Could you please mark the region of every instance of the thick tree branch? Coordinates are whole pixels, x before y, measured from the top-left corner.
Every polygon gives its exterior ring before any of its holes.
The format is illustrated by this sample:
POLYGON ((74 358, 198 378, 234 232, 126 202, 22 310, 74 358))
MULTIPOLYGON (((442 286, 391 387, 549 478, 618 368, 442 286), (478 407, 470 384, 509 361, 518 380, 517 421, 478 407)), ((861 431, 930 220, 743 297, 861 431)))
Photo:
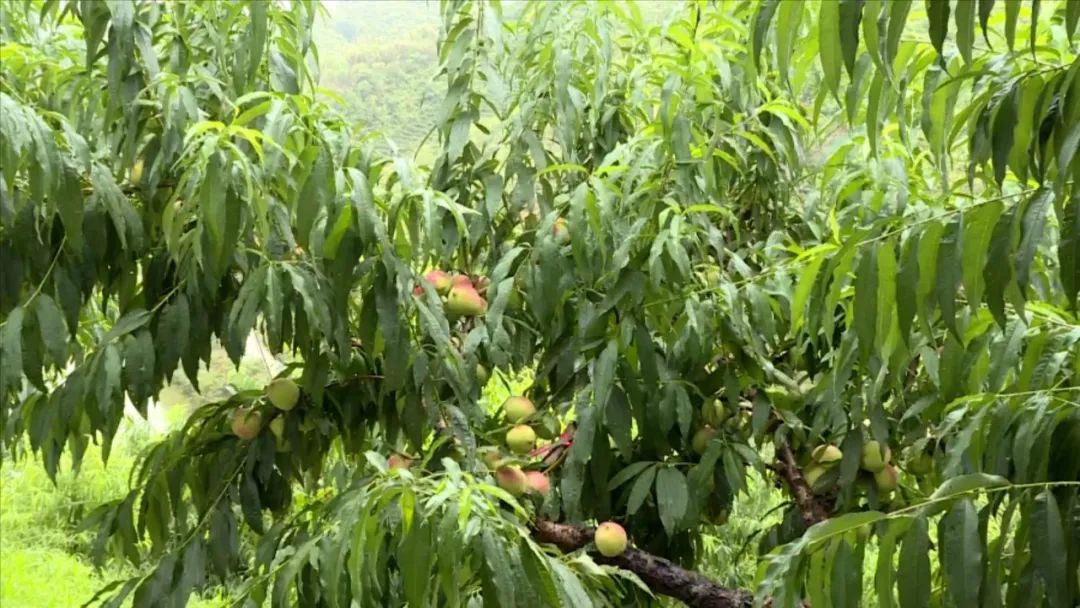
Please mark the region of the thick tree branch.
MULTIPOLYGON (((590 554, 596 562, 615 566, 634 573, 655 593, 676 598, 692 608, 748 608, 752 605, 753 595, 747 591, 722 587, 702 575, 685 569, 664 558, 629 547, 622 555, 610 559, 594 552, 590 554)), ((580 549, 593 541, 594 529, 542 520, 538 520, 533 526, 534 537, 543 542, 553 544, 566 553, 580 549)))
POLYGON ((771 468, 785 481, 801 513, 803 523, 807 528, 828 518, 828 510, 825 504, 816 497, 798 465, 791 448, 784 443, 777 446, 778 461, 773 464, 771 468))

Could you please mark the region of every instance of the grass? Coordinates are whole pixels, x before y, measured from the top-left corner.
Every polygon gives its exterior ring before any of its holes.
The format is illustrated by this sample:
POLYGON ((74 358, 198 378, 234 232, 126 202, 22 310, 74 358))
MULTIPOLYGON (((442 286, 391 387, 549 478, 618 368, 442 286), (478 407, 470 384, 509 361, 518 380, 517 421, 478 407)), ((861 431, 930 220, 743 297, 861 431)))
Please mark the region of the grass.
MULTIPOLYGON (((77 532, 79 522, 97 505, 123 495, 128 489, 128 477, 143 448, 151 441, 184 422, 192 411, 207 401, 224 398, 230 391, 261 387, 269 380, 271 362, 264 362, 256 349, 249 349, 255 356, 245 356, 238 369, 219 348, 214 352, 209 368, 200 372, 199 381, 204 393, 198 394, 181 373, 167 386, 148 420, 130 418, 121 425, 108 465, 102 463, 100 449, 91 445, 77 474, 70 469, 70 459, 65 458, 55 484, 48 478, 39 459, 29 454, 18 460, 4 459, 0 468, 0 605, 4 608, 68 608, 81 606, 108 582, 137 573, 130 565, 112 562, 99 571, 90 562, 88 555, 92 532, 77 532)), ((229 605, 226 597, 193 598, 187 605, 196 608, 219 608, 229 605)))

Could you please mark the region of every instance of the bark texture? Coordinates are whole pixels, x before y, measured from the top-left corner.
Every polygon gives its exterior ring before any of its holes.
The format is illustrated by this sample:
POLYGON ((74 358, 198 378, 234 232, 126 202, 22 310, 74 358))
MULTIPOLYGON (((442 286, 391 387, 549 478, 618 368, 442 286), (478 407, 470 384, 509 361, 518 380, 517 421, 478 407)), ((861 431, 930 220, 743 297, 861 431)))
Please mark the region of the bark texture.
POLYGON ((773 464, 771 468, 782 478, 788 487, 797 507, 799 508, 804 525, 808 528, 815 524, 828 519, 829 507, 822 499, 816 496, 804 477, 791 449, 787 444, 780 444, 778 448, 778 461, 773 464))
MULTIPOLYGON (((697 573, 685 569, 664 558, 630 547, 621 555, 611 558, 605 557, 595 552, 589 554, 598 563, 612 565, 634 573, 655 593, 680 600, 692 608, 751 608, 753 595, 745 590, 725 588, 697 573)), ((593 541, 594 529, 542 520, 538 520, 534 525, 534 537, 541 542, 553 544, 566 553, 580 549, 593 541)))

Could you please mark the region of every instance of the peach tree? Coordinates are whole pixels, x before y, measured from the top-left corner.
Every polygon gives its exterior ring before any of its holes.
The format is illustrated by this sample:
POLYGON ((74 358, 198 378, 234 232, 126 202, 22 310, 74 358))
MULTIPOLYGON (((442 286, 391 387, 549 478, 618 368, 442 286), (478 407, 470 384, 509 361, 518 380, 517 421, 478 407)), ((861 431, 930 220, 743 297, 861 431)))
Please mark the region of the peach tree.
POLYGON ((652 24, 634 3, 444 1, 438 51, 443 100, 433 108, 432 163, 379 153, 370 130, 345 123, 319 81, 315 2, 160 2, 37 0, 0 11, 0 442, 7 458, 33 452, 53 476, 66 453, 76 469, 92 441, 106 459, 127 409, 142 415, 180 370, 194 383, 217 343, 238 363, 253 332, 289 365, 266 391, 243 391, 204 407, 141 456, 127 493, 90 514, 97 559, 127 559, 138 574, 103 588, 95 603, 182 606, 194 591, 225 581, 237 588, 239 606, 620 605, 679 600, 694 606, 793 605, 1074 605, 1080 595, 1080 324, 1076 312, 1080 277, 1080 62, 1077 57, 1078 2, 1004 0, 689 2, 652 24), (754 470, 785 490, 782 522, 752 539, 761 564, 755 589, 728 589, 693 569, 754 470), (483 399, 483 386, 520 372, 533 376, 527 393, 506 406, 483 399), (589 522, 606 522, 595 544, 589 522))

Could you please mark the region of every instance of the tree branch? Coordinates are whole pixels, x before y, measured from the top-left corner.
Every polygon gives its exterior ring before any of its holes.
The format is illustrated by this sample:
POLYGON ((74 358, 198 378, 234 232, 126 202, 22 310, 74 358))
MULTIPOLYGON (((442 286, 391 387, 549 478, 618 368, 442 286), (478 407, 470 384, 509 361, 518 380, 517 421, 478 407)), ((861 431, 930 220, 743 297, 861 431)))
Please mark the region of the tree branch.
MULTIPOLYGON (((589 554, 598 563, 612 565, 634 573, 655 593, 680 600, 692 608, 748 608, 752 606, 753 596, 750 592, 723 587, 695 572, 689 571, 666 559, 634 548, 628 548, 623 554, 611 559, 594 552, 589 554)), ((594 529, 538 519, 533 528, 533 535, 538 541, 553 544, 566 553, 580 549, 593 541, 594 529)))
POLYGON ((777 449, 779 459, 771 467, 786 483, 801 513, 803 523, 807 528, 828 518, 828 508, 815 494, 803 475, 788 444, 782 442, 777 449))

